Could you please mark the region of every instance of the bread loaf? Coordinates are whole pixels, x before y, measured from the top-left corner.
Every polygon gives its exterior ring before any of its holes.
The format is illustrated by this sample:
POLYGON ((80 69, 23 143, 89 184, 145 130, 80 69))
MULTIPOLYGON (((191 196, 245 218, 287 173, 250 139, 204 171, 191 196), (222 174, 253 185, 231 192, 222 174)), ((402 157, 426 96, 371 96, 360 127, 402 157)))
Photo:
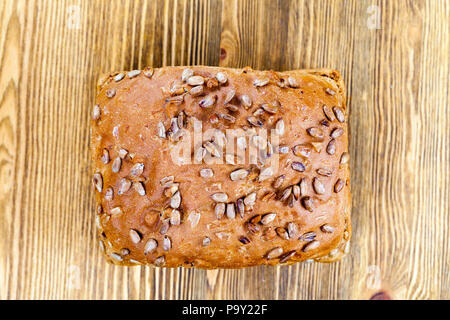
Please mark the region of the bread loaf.
POLYGON ((163 267, 236 268, 260 265, 290 264, 307 260, 326 262, 337 261, 347 250, 351 232, 350 213, 350 187, 346 98, 343 80, 337 71, 325 69, 280 72, 198 66, 188 67, 168 67, 120 72, 104 76, 98 83, 98 92, 92 114, 91 146, 93 165, 93 184, 97 206, 97 221, 102 249, 110 262, 122 265, 148 264, 163 267))

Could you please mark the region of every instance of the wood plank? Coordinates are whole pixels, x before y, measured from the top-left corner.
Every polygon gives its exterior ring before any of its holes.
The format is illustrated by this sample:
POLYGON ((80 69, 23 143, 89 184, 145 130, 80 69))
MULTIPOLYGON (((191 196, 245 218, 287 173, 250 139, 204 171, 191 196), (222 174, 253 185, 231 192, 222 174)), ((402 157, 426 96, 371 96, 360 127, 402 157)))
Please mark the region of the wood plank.
POLYGON ((450 200, 449 30, 450 4, 446 0, 411 1, 384 1, 182 0, 89 1, 8 0, 0 2, 0 230, 3 237, 0 247, 0 299, 367 299, 380 291, 396 299, 450 299, 450 294, 450 200), (350 118, 354 231, 350 255, 340 262, 332 264, 299 264, 288 267, 261 267, 239 270, 211 270, 157 269, 149 267, 118 268, 107 264, 101 255, 97 242, 94 217, 95 209, 90 187, 89 136, 89 111, 94 100, 96 79, 103 73, 115 70, 189 64, 197 64, 281 70, 301 68, 331 67, 341 71, 347 84, 350 118))

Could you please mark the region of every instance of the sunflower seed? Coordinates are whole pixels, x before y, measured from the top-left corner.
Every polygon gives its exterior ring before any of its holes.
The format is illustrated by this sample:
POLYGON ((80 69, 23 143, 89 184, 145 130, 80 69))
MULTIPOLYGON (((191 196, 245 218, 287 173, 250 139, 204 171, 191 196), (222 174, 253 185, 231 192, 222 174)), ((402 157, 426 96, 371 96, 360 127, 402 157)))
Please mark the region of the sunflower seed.
POLYGON ((113 98, 116 94, 116 90, 114 89, 110 89, 106 90, 106 96, 109 98, 113 98))
POLYGON ((328 177, 332 175, 332 171, 329 170, 324 168, 320 168, 315 171, 320 175, 328 177))
POLYGON ((121 214, 122 212, 121 208, 119 207, 115 207, 113 208, 112 208, 110 212, 112 213, 110 214, 116 216, 121 214))
POLYGON ((208 237, 204 237, 203 242, 202 240, 202 245, 205 246, 209 246, 211 242, 211 239, 208 237))
POLYGON ((185 111, 181 111, 181 113, 180 111, 177 117, 177 124, 180 129, 185 127, 185 124, 186 116, 184 112, 185 111))
POLYGON ((157 125, 158 133, 158 137, 162 138, 166 138, 165 128, 163 123, 160 121, 157 125))
POLYGON ((178 121, 177 118, 173 117, 175 118, 171 118, 170 129, 169 128, 170 132, 169 133, 175 134, 177 133, 179 129, 178 125, 178 121))
POLYGON ((180 104, 184 102, 184 95, 179 95, 171 97, 165 99, 165 100, 167 103, 180 104))
POLYGON ((295 203, 295 196, 292 194, 291 194, 288 199, 287 203, 289 207, 292 207, 290 208, 294 207, 295 203))
POLYGON ((313 250, 318 248, 320 244, 321 243, 317 240, 313 240, 315 241, 312 241, 308 243, 303 247, 302 251, 305 252, 313 250))
POLYGON ((102 192, 103 185, 103 181, 102 176, 100 173, 95 173, 93 176, 93 184, 95 188, 96 188, 98 192, 102 192))
POLYGON ((344 164, 348 163, 349 159, 349 153, 345 152, 343 153, 342 154, 340 160, 340 164, 344 164))
POLYGON ((144 77, 145 75, 147 78, 151 78, 154 72, 153 68, 147 67, 143 70, 144 77))
POLYGON ((323 119, 319 122, 319 123, 324 126, 327 127, 331 126, 329 125, 331 124, 327 121, 329 120, 323 119))
POLYGON ((253 112, 253 116, 257 117, 262 115, 264 114, 264 110, 260 108, 253 112))
POLYGON ((322 108, 324 113, 326 117, 329 121, 334 121, 335 119, 335 117, 333 113, 328 106, 324 105, 323 106, 322 108))
POLYGON ((248 176, 249 172, 248 170, 244 169, 238 169, 231 172, 230 177, 231 180, 234 181, 245 179, 248 176))
POLYGON ((119 186, 118 195, 121 195, 128 191, 130 189, 132 182, 129 180, 125 178, 121 178, 120 183, 119 181, 119 186))
POLYGON ((175 209, 179 208, 179 207, 181 203, 181 195, 179 191, 178 191, 171 197, 170 202, 170 206, 175 209))
POLYGON ((333 107, 332 109, 338 121, 342 123, 345 122, 345 118, 344 113, 340 107, 333 107))
POLYGON ((251 98, 247 95, 242 95, 240 98, 240 100, 245 109, 247 109, 251 107, 252 103, 252 102, 251 98))
POLYGON ((116 158, 115 158, 112 164, 112 172, 116 173, 120 171, 121 165, 121 159, 122 158, 118 157, 116 158))
POLYGON ((277 235, 283 239, 288 240, 289 238, 288 232, 287 232, 285 228, 279 227, 278 226, 275 230, 277 235))
POLYGON ((311 212, 313 211, 313 201, 310 196, 306 196, 302 198, 301 201, 302 204, 305 209, 311 212))
POLYGON ((245 212, 245 208, 243 199, 238 199, 236 202, 236 213, 240 215, 241 217, 242 219, 243 217, 245 212))
POLYGON ((111 253, 110 256, 111 258, 115 260, 120 262, 124 260, 123 259, 119 254, 115 253, 111 253))
POLYGON ((132 242, 136 244, 140 242, 142 237, 141 238, 141 234, 138 231, 134 229, 130 229, 130 230, 129 234, 132 241, 132 242))
POLYGON ((160 184, 162 187, 166 187, 170 185, 174 182, 174 176, 167 176, 165 177, 160 180, 160 184))
POLYGON ((295 252, 297 251, 293 250, 288 252, 280 256, 279 264, 280 263, 284 263, 286 262, 297 253, 295 252))
POLYGON ((268 103, 261 104, 261 108, 268 113, 272 114, 276 114, 278 111, 280 104, 278 101, 276 101, 272 104, 268 103))
POLYGON ((133 182, 133 187, 137 193, 141 196, 145 196, 146 194, 146 192, 144 186, 142 182, 133 182))
POLYGON ((226 214, 228 219, 234 219, 236 215, 235 207, 234 203, 228 203, 226 206, 226 214))
POLYGON ((114 191, 112 187, 108 187, 105 191, 105 200, 110 201, 114 199, 114 191))
POLYGON ((152 252, 157 248, 158 244, 156 240, 154 239, 149 239, 146 243, 144 247, 144 254, 146 255, 151 252, 152 252))
POLYGON ((324 194, 325 192, 325 188, 323 184, 322 184, 318 178, 314 178, 313 181, 313 185, 314 191, 318 194, 324 194))
POLYGON ((216 157, 221 157, 221 153, 217 145, 216 144, 209 141, 208 141, 204 143, 204 148, 212 155, 216 157))
POLYGON ((229 103, 235 96, 236 92, 234 89, 230 89, 232 90, 228 91, 225 97, 224 102, 225 105, 229 103))
POLYGON ((226 202, 228 199, 228 195, 225 193, 215 193, 211 195, 212 200, 214 200, 216 202, 226 202))
POLYGON ((119 157, 122 159, 124 159, 128 153, 129 152, 125 149, 121 148, 118 153, 119 157))
POLYGON ((121 80, 125 77, 125 74, 124 73, 120 73, 118 74, 113 78, 115 82, 117 82, 121 80))
POLYGON ((322 232, 329 233, 333 233, 335 230, 335 228, 328 224, 325 224, 320 227, 320 228, 322 232))
POLYGON ((282 146, 284 145, 278 147, 278 152, 281 154, 287 154, 289 151, 289 147, 287 146, 282 146))
POLYGON ((247 237, 243 236, 240 236, 239 239, 240 242, 245 245, 246 244, 250 243, 250 241, 247 237))
POLYGON ((333 138, 337 138, 343 135, 344 131, 342 128, 336 128, 331 132, 330 136, 333 138))
POLYGON ((144 168, 144 164, 142 163, 137 163, 131 168, 130 173, 132 176, 137 177, 141 175, 142 175, 144 168))
POLYGON ((292 193, 296 201, 297 200, 298 200, 300 196, 300 187, 297 185, 293 185, 292 188, 292 193))
POLYGON ((194 75, 194 71, 192 69, 188 68, 187 68, 183 70, 181 79, 182 79, 183 82, 185 82, 191 77, 194 75))
POLYGON ((334 191, 335 193, 339 193, 343 188, 345 186, 345 182, 342 179, 338 179, 334 186, 334 191))
POLYGON ((192 76, 187 79, 187 84, 192 85, 190 86, 194 86, 203 85, 204 83, 204 78, 201 76, 192 76))
POLYGON ((235 112, 239 110, 239 109, 236 105, 228 104, 224 107, 227 108, 229 111, 234 112, 235 112))
POLYGON ((300 172, 304 172, 306 169, 305 165, 301 162, 295 161, 296 162, 292 162, 291 166, 293 170, 299 171, 300 172))
POLYGON ((259 79, 255 79, 253 83, 254 86, 257 87, 261 87, 267 85, 269 83, 269 79, 267 78, 263 78, 259 79))
POLYGON ((218 113, 219 117, 231 123, 235 123, 236 119, 234 116, 227 114, 218 113))
POLYGON ((107 149, 103 149, 103 153, 101 157, 102 164, 103 163, 105 164, 109 163, 110 159, 108 150, 107 149))
POLYGON ((163 240, 163 244, 162 247, 164 251, 169 251, 171 249, 172 245, 171 240, 168 236, 164 236, 163 240))
POLYGON ((264 181, 271 177, 273 175, 273 171, 272 167, 268 167, 261 170, 259 175, 258 180, 260 182, 264 181))
POLYGON ((333 155, 335 154, 336 148, 336 141, 335 139, 331 139, 328 144, 326 150, 328 154, 333 155))
POLYGON ((281 255, 283 251, 281 247, 276 247, 272 249, 267 253, 267 256, 266 254, 267 259, 272 259, 277 257, 281 255))
POLYGON ((220 202, 216 204, 214 209, 215 215, 217 219, 221 219, 225 213, 225 209, 226 207, 225 203, 221 202, 220 202))
POLYGON ((214 105, 217 99, 217 96, 215 95, 211 96, 208 96, 200 101, 199 104, 200 107, 204 108, 208 108, 214 105))
POLYGON ((101 112, 100 108, 98 104, 94 105, 92 113, 92 118, 93 120, 97 120, 100 119, 101 112))
POLYGON ((249 116, 251 117, 247 117, 247 121, 253 126, 258 127, 262 127, 263 123, 261 122, 262 121, 253 116, 249 116))
POLYGON ((179 210, 175 209, 173 209, 170 214, 169 220, 170 224, 175 226, 176 225, 180 225, 181 221, 181 214, 179 210))
POLYGON ((280 199, 281 202, 283 202, 288 199, 292 192, 292 187, 287 187, 282 193, 280 199))
POLYGON ((157 260, 156 258, 154 262, 155 266, 160 267, 164 266, 166 262, 166 260, 164 256, 161 256, 157 258, 157 260))
POLYGON ((289 238, 293 238, 297 235, 298 231, 298 227, 296 223, 292 222, 289 222, 287 226, 287 233, 288 231, 289 238))
POLYGON ((311 136, 315 138, 322 139, 324 135, 323 136, 323 132, 320 128, 312 127, 307 129, 307 133, 311 136))
POLYGON ((285 131, 285 124, 283 119, 279 119, 281 120, 278 120, 275 126, 275 133, 278 135, 283 135, 285 131))
POLYGON ((190 221, 190 223, 191 229, 195 228, 198 224, 200 219, 200 213, 195 211, 193 212, 191 212, 188 217, 188 221, 190 221))
POLYGON ((334 95, 337 93, 335 91, 329 88, 327 88, 326 87, 325 92, 330 95, 334 95))
POLYGON ((214 174, 212 169, 208 168, 205 168, 200 170, 200 176, 204 178, 209 178, 213 177, 214 174))
POLYGON ((221 72, 218 72, 216 75, 216 79, 217 79, 219 83, 224 84, 226 83, 228 79, 225 73, 221 72))
POLYGON ((267 213, 269 214, 265 214, 261 219, 261 223, 264 225, 267 225, 274 221, 274 220, 276 217, 276 213, 267 213))
POLYGON ((203 94, 203 86, 201 85, 197 86, 195 86, 189 91, 190 95, 195 97, 200 95, 203 94))
POLYGON ((281 175, 277 177, 273 183, 273 187, 276 189, 277 189, 282 185, 284 181, 286 176, 285 175, 281 175))
POLYGON ((244 202, 245 206, 253 206, 255 204, 256 200, 256 192, 253 192, 249 194, 244 198, 244 202))
POLYGON ((127 72, 127 75, 130 79, 135 77, 139 75, 142 72, 139 70, 134 70, 127 72))
POLYGON ((302 178, 299 183, 300 191, 300 196, 305 196, 307 193, 307 182, 306 178, 302 178))
POLYGON ((314 232, 309 232, 302 234, 299 238, 300 242, 301 241, 309 242, 314 240, 316 236, 316 233, 314 232))
POLYGON ((294 146, 292 150, 293 150, 294 155, 301 157, 307 158, 309 157, 312 150, 311 147, 304 145, 297 145, 295 146, 294 146))
POLYGON ((194 163, 201 163, 206 154, 206 149, 202 147, 198 147, 200 148, 197 148, 194 154, 194 163))
POLYGON ((166 219, 161 221, 161 227, 160 225, 159 233, 163 235, 166 234, 170 226, 169 223, 170 220, 168 219, 166 219))

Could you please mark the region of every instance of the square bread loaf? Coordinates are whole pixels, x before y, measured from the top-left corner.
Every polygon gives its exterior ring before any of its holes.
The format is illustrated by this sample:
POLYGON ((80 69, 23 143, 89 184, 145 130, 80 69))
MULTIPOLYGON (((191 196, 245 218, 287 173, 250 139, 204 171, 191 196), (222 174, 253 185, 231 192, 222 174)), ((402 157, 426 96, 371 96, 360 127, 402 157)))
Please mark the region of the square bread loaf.
POLYGON ((112 73, 101 78, 98 83, 98 92, 92 114, 91 140, 93 183, 97 205, 97 222, 102 250, 110 262, 121 265, 147 264, 162 267, 237 268, 259 265, 291 264, 301 261, 331 262, 340 259, 347 251, 351 232, 350 209, 350 187, 346 96, 342 78, 338 71, 325 69, 279 72, 199 66, 186 67, 168 67, 112 73))

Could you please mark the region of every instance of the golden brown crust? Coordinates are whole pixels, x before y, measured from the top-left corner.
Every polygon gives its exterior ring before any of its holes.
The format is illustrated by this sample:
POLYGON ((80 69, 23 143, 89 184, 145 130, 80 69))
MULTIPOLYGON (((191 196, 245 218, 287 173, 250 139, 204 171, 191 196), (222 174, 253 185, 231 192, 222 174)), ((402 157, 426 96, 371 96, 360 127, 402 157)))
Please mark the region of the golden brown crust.
MULTIPOLYGON (((336 261, 346 253, 351 233, 350 206, 350 180, 348 162, 340 164, 342 155, 348 151, 347 111, 344 83, 338 71, 325 69, 301 70, 281 72, 197 66, 193 67, 169 67, 131 72, 119 72, 103 77, 98 83, 98 93, 93 113, 91 142, 94 172, 94 184, 98 206, 97 221, 101 244, 110 262, 123 265, 150 264, 169 267, 236 268, 265 264, 288 264, 311 259, 322 262, 336 261), (222 130, 242 128, 248 133, 260 126, 264 129, 278 128, 282 134, 271 146, 259 138, 247 137, 248 152, 252 143, 261 144, 271 152, 255 164, 250 164, 247 154, 242 164, 223 163, 175 164, 170 152, 192 137, 195 118, 201 121, 204 132, 212 128, 222 130), (202 82, 202 91, 189 91, 202 82), (179 133, 179 125, 187 130, 182 137, 179 133), (212 196, 216 193, 226 193, 226 199, 220 199, 222 195, 212 196), (268 166, 279 161, 271 172, 268 166), (256 191, 256 199, 250 198, 256 191)), ((209 142, 204 135, 203 140, 188 149, 188 155, 194 154, 202 144, 207 154, 216 152, 218 141, 209 142)))

